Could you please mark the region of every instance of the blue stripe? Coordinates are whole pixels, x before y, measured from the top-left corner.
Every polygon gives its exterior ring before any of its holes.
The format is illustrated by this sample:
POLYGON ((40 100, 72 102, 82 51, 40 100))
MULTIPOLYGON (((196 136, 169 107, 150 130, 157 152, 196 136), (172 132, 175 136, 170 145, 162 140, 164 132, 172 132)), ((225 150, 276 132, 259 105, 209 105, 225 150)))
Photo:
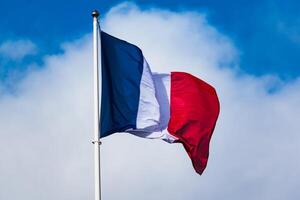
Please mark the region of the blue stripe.
POLYGON ((140 85, 143 69, 143 56, 141 50, 137 47, 127 42, 111 36, 104 32, 101 32, 102 52, 102 88, 101 111, 101 137, 104 137, 116 132, 121 132, 131 128, 136 129, 136 121, 138 109, 140 92, 140 85))

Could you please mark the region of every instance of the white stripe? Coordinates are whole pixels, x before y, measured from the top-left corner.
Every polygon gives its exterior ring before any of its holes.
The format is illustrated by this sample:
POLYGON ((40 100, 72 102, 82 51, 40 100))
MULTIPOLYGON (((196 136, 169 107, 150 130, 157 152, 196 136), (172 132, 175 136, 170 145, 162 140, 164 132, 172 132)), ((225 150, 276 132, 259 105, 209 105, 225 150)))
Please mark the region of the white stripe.
POLYGON ((167 129, 170 117, 170 105, 171 85, 171 79, 170 74, 161 74, 155 73, 157 74, 153 74, 153 77, 156 89, 156 96, 160 106, 160 128, 159 126, 160 132, 160 139, 161 139, 167 142, 172 143, 177 140, 177 138, 169 133, 167 129))
POLYGON ((144 58, 143 70, 140 87, 140 96, 139 105, 136 124, 137 125, 136 129, 126 130, 129 132, 137 136, 145 138, 154 139, 161 139, 170 143, 173 143, 177 138, 168 133, 167 128, 170 116, 170 74, 152 74, 149 65, 144 58))
POLYGON ((153 132, 159 124, 160 114, 159 105, 157 101, 155 93, 156 93, 151 71, 148 64, 146 60, 144 59, 143 67, 143 71, 141 79, 140 88, 140 95, 138 111, 136 124, 136 128, 147 132, 153 132))

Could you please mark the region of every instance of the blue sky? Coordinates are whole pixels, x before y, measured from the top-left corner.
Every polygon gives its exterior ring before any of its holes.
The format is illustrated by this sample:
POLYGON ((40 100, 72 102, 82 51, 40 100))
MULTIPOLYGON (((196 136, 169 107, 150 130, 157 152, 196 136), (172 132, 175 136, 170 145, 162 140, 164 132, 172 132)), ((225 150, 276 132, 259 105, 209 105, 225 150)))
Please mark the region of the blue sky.
MULTIPOLYGON (((192 10, 204 12, 207 14, 208 21, 213 25, 221 32, 230 37, 240 52, 240 66, 242 70, 248 73, 256 75, 262 75, 266 73, 278 75, 283 79, 288 80, 295 78, 300 74, 300 18, 298 10, 300 2, 296 0, 289 0, 285 1, 275 0, 255 0, 251 1, 241 0, 220 1, 218 0, 191 0, 187 1, 171 0, 148 0, 138 1, 136 3, 143 8, 156 7, 177 11, 192 10)), ((68 41, 78 38, 91 31, 91 20, 90 13, 94 8, 98 8, 102 13, 106 13, 111 7, 121 2, 118 0, 111 0, 93 1, 89 0, 60 1, 56 0, 48 1, 29 0, 25 1, 10 0, 10 1, 0 1, 0 12, 2 17, 0 19, 0 43, 7 40, 24 39, 29 39, 38 45, 38 53, 21 62, 40 61, 43 55, 55 53, 59 52, 61 42, 68 41)), ((2 80, 12 71, 22 70, 18 63, 6 62, 1 62, 0 76, 2 80)))

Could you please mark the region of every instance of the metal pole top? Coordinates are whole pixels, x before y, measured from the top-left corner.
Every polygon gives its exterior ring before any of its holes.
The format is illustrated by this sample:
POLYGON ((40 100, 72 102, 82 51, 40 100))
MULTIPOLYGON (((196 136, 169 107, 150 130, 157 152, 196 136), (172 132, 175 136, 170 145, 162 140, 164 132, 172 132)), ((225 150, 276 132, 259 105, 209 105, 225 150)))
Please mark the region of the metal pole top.
POLYGON ((100 13, 96 10, 95 9, 92 13, 92 17, 97 18, 98 18, 99 14, 100 13))

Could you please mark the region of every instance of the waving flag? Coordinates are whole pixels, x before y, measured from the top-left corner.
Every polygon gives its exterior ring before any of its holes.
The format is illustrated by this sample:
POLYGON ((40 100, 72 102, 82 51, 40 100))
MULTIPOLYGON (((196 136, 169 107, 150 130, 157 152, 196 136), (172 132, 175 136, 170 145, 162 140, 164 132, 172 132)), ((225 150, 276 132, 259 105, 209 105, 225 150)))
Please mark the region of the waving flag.
POLYGON ((213 87, 196 77, 184 72, 173 72, 169 74, 160 74, 152 73, 148 64, 143 56, 142 51, 136 46, 107 34, 101 31, 102 61, 102 87, 101 110, 101 119, 100 123, 101 131, 101 138, 117 132, 127 132, 143 138, 161 139, 170 143, 182 143, 192 161, 194 167, 197 173, 202 174, 207 164, 207 160, 209 155, 209 144, 219 113, 219 103, 217 95, 213 87))

